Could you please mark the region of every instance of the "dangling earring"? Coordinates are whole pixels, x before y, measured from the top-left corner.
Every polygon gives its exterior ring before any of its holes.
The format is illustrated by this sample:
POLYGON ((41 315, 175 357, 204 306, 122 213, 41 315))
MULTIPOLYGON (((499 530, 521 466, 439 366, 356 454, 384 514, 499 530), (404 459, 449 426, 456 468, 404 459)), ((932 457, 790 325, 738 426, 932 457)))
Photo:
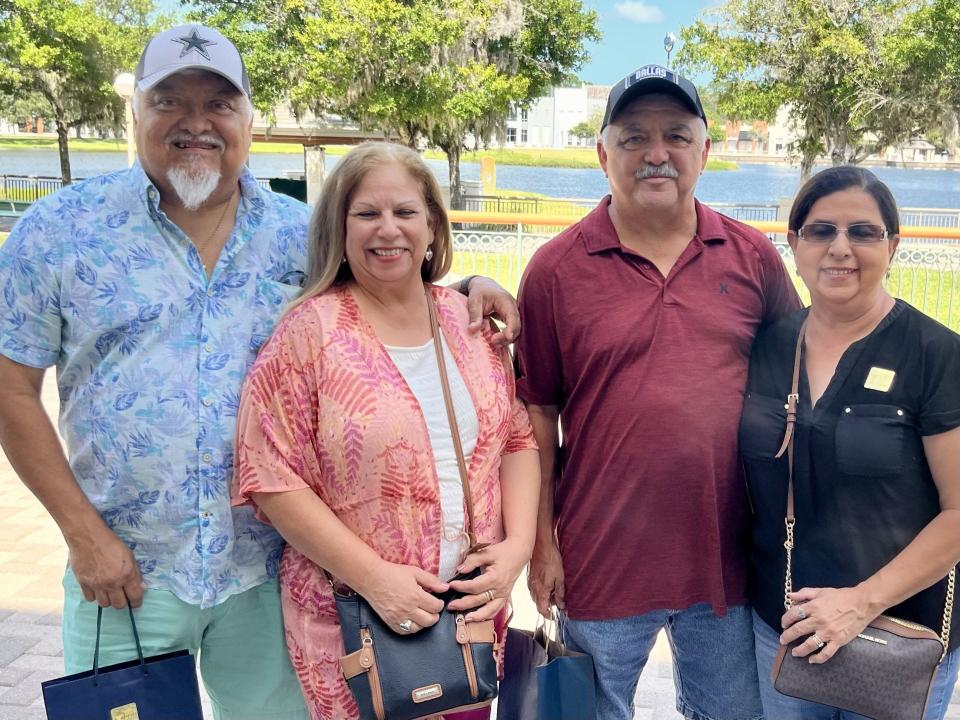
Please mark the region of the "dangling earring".
POLYGON ((424 258, 425 262, 430 262, 432 259, 434 255, 432 248, 428 247, 425 253, 425 254, 424 258))

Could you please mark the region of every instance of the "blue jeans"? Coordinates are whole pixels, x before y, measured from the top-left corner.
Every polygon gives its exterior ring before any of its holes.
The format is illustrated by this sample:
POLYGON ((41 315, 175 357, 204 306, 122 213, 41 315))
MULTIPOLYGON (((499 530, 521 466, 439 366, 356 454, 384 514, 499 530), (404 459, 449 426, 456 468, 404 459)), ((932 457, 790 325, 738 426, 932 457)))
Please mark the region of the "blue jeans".
POLYGON ((751 611, 745 607, 731 607, 723 618, 716 616, 708 604, 698 604, 684 610, 657 610, 642 615, 612 620, 588 621, 563 618, 563 638, 571 648, 593 656, 597 683, 597 720, 632 720, 637 683, 660 630, 666 630, 672 650, 677 710, 688 720, 759 720, 762 716, 753 644, 751 611))
MULTIPOLYGON (((759 675, 761 700, 766 717, 777 720, 870 720, 861 715, 821 704, 789 697, 776 691, 772 685, 771 672, 779 647, 779 634, 754 613, 754 625, 756 656, 759 675)), ((934 676, 923 720, 942 720, 945 716, 960 667, 960 649, 954 649, 944 658, 934 676)))

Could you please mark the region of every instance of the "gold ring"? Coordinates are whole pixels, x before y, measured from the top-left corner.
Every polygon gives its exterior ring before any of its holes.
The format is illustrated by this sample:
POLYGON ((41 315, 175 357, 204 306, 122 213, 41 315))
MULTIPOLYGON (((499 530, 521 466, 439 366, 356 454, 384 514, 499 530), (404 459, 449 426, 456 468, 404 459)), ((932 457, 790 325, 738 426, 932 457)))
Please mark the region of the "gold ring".
POLYGON ((812 634, 812 638, 817 646, 818 650, 822 649, 826 643, 819 637, 817 633, 812 634))
POLYGON ((494 590, 488 589, 485 593, 486 599, 487 597, 487 602, 490 602, 495 599, 495 595, 493 591, 494 590))
POLYGON ((807 615, 803 608, 801 604, 795 606, 799 620, 803 620, 807 618, 807 615))

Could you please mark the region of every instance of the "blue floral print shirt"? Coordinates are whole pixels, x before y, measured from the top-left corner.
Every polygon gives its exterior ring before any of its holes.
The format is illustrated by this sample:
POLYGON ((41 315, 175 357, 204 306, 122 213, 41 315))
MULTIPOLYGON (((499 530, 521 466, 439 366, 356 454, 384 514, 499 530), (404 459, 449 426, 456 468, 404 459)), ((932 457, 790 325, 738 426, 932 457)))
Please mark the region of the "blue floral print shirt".
POLYGON ((241 197, 234 228, 209 279, 191 240, 159 210, 159 192, 137 163, 132 168, 79 182, 33 204, 0 248, 0 352, 15 362, 42 369, 56 363, 61 407, 59 425, 74 476, 108 525, 132 548, 147 586, 170 591, 190 604, 207 608, 276 576, 283 544, 274 529, 254 519, 250 506, 231 509, 229 491, 237 410, 244 376, 285 305, 299 291, 305 265, 305 242, 309 208, 296 200, 263 190, 247 170, 240 181, 241 197))

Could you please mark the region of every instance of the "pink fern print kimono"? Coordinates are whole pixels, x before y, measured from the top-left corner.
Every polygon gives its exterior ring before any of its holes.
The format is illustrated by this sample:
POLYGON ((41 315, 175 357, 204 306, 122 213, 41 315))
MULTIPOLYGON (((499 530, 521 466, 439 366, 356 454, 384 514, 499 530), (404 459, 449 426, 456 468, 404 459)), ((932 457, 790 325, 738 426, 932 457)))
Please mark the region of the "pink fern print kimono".
MULTIPOLYGON (((389 562, 416 565, 434 574, 438 572, 442 517, 438 485, 427 429, 417 401, 347 289, 339 286, 296 307, 282 322, 262 350, 247 378, 240 408, 233 493, 235 504, 250 501, 250 493, 312 489, 353 532, 389 562)), ((503 540, 499 475, 501 456, 536 446, 526 411, 515 395, 514 376, 507 352, 492 349, 488 334, 468 336, 466 299, 453 291, 431 286, 442 331, 473 400, 479 421, 478 441, 469 462, 468 475, 475 506, 478 539, 483 543, 503 540)), ((343 649, 332 593, 319 567, 288 545, 281 561, 280 582, 288 649, 313 718, 325 720, 357 720, 358 710, 338 665, 343 649)))

